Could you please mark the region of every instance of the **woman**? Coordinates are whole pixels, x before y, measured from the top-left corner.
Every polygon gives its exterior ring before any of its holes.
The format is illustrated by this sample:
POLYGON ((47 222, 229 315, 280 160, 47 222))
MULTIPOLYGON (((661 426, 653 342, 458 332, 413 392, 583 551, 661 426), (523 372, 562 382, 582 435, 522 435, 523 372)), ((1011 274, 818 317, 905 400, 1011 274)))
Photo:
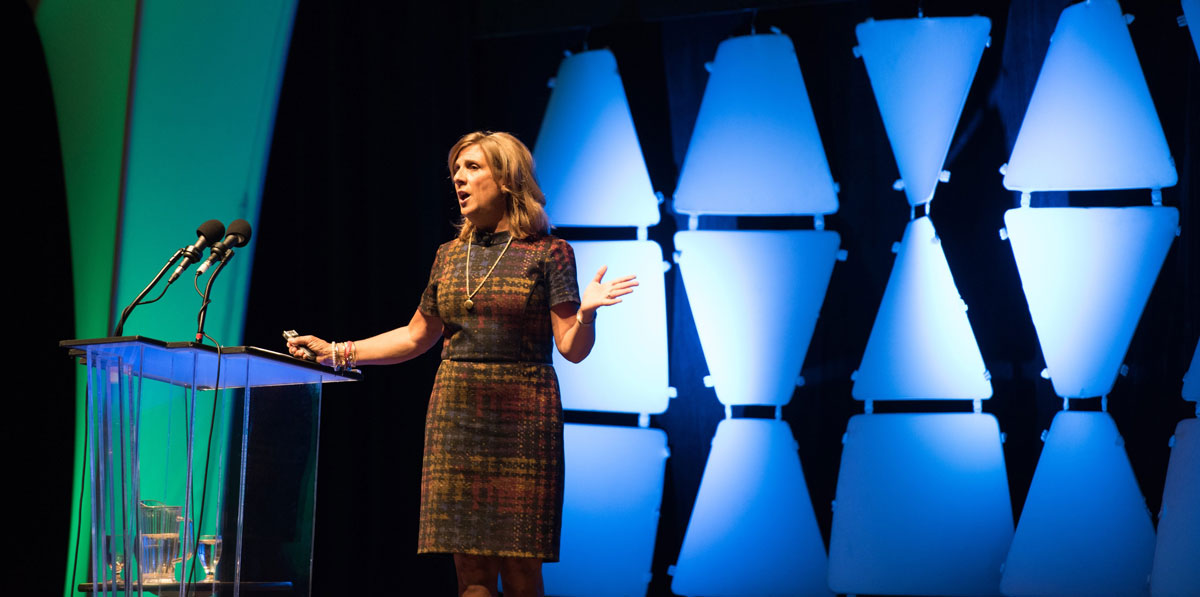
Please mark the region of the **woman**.
POLYGON ((603 266, 579 296, 573 251, 566 242, 549 235, 542 193, 533 175, 532 157, 525 145, 507 133, 474 132, 463 137, 450 150, 448 162, 463 220, 459 236, 439 248, 427 287, 409 324, 362 341, 332 344, 308 335, 288 340, 290 353, 299 357, 307 346, 322 364, 342 365, 398 363, 427 351, 443 334, 446 340, 427 415, 418 551, 454 553, 460 596, 496 595, 498 575, 508 596, 542 595, 541 562, 558 560, 563 488, 562 413, 556 376, 551 365, 550 338, 563 356, 574 363, 583 360, 593 348, 596 309, 617 303, 638 284, 632 275, 605 283, 603 266))

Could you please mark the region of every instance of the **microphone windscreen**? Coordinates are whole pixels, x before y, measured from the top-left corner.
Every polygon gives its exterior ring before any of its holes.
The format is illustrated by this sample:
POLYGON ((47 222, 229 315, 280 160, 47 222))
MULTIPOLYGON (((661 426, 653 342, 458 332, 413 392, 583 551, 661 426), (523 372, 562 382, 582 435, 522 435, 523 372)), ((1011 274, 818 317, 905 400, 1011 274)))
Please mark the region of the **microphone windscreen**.
POLYGON ((222 239, 225 234, 225 226, 218 220, 213 219, 205 222, 197 228, 197 234, 206 238, 209 243, 214 243, 222 239))
POLYGON ((233 246, 240 247, 245 246, 251 238, 251 226, 248 221, 239 218, 230 223, 227 232, 230 235, 238 235, 241 239, 233 246))

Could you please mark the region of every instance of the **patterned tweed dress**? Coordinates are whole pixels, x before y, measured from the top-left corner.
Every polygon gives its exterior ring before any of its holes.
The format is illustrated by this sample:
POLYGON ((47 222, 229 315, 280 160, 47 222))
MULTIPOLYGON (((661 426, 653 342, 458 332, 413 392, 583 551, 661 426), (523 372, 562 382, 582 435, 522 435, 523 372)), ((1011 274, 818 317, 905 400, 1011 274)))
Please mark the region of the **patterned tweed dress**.
POLYGON ((422 477, 418 553, 441 552, 540 558, 549 562, 558 561, 564 476, 562 411, 556 374, 551 364, 552 336, 550 306, 580 300, 573 251, 565 241, 551 236, 525 241, 514 239, 501 260, 496 262, 509 236, 506 232, 489 235, 477 233, 470 253, 472 291, 494 263, 498 264, 473 298, 473 310, 466 310, 465 270, 467 244, 456 239, 440 246, 420 308, 422 313, 443 319, 445 344, 428 409, 422 477))

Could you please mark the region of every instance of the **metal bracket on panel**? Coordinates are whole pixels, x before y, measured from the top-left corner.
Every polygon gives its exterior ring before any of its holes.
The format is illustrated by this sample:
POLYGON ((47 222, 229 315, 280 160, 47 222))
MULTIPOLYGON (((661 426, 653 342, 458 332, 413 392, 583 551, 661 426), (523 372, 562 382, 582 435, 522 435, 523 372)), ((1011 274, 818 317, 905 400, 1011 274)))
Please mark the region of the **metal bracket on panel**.
POLYGON ((839 249, 836 254, 836 260, 840 262, 845 262, 848 258, 848 251, 844 249, 839 249))
POLYGON ((650 413, 639 413, 638 418, 638 428, 648 428, 650 421, 650 413))
POLYGON ((999 172, 1002 176, 1007 174, 1006 173, 1008 164, 1004 162, 999 168, 999 172))
POLYGON ((900 178, 895 180, 892 186, 893 190, 898 191, 903 191, 905 187, 904 179, 900 178))
POLYGON ((861 58, 862 54, 861 47, 856 45, 852 47, 852 53, 855 58, 861 58))
POLYGON ((658 204, 661 205, 665 202, 665 194, 661 191, 655 191, 655 196, 658 204))
POLYGON ((990 370, 985 369, 983 376, 985 380, 990 382, 992 378, 992 376, 990 372, 990 370))
POLYGON ((688 230, 694 231, 699 229, 699 215, 692 214, 688 216, 688 230))
POLYGON ((1027 191, 1022 191, 1020 201, 1020 207, 1027 208, 1031 206, 1031 193, 1027 191))
POLYGON ((732 417, 732 406, 730 405, 725 405, 724 408, 725 414, 725 418, 727 419, 731 419, 732 417))
POLYGON ((554 89, 553 88, 555 87, 556 83, 556 77, 552 77, 548 79, 546 84, 548 88, 554 89))
POLYGON ((783 419, 782 418, 781 412, 781 408, 780 404, 775 406, 774 415, 774 419, 778 421, 783 419))
POLYGON ((673 259, 675 263, 680 263, 680 258, 681 260, 682 255, 680 251, 674 251, 672 255, 672 259, 673 259))
POLYGON ((1129 368, 1127 364, 1122 363, 1119 369, 1119 375, 1123 377, 1127 376, 1129 372, 1129 368))
POLYGON ((671 268, 671 263, 668 261, 664 260, 662 263, 663 271, 664 274, 669 272, 671 268))
POLYGON ((814 214, 814 230, 824 230, 825 227, 824 216, 820 214, 814 214))
POLYGON ((1108 397, 1109 396, 1105 395, 1101 397, 1101 408, 1102 412, 1107 412, 1108 401, 1108 397))
POLYGON ((1160 207, 1162 206, 1162 193, 1161 188, 1152 188, 1151 191, 1151 201, 1153 206, 1160 207))
POLYGON ((675 576, 676 572, 676 565, 670 565, 667 570, 667 574, 672 577, 675 576))
POLYGON ((1040 372, 1040 376, 1044 379, 1048 380, 1052 377, 1051 376, 1047 366, 1047 368, 1042 368, 1044 369, 1040 372))
MULTIPOLYGON (((910 206, 910 221, 915 220, 916 218, 916 210, 915 206, 911 205, 910 206)), ((895 247, 895 245, 893 245, 893 250, 894 254, 896 252, 895 247)))
POLYGON ((770 26, 769 29, 771 32, 777 35, 782 34, 781 30, 776 26, 770 26))
POLYGON ((840 195, 840 183, 839 183, 835 181, 833 184, 833 190, 835 194, 836 195, 840 195))
POLYGON ((941 170, 938 176, 938 180, 943 183, 948 183, 950 179, 951 172, 947 170, 941 170))
POLYGON ((805 378, 801 375, 798 375, 795 382, 796 387, 800 387, 804 386, 806 382, 805 378))
POLYGON ((1044 443, 1048 434, 1048 430, 1044 429, 1039 436, 1041 441, 1044 443))
POLYGON ((999 435, 999 437, 1001 444, 1005 444, 1007 439, 1007 433, 1002 431, 999 435))
POLYGON ((901 243, 898 241, 894 241, 891 246, 891 252, 894 254, 898 254, 901 247, 901 243))
POLYGON ((991 36, 988 36, 985 41, 985 48, 990 48, 991 42, 991 36))
POLYGON ((710 388, 714 387, 714 381, 712 375, 707 375, 702 378, 702 382, 705 388, 710 388))
POLYGON ((1176 443, 1176 437, 1174 434, 1169 438, 1168 443, 1168 447, 1170 448, 1174 448, 1176 443))
POLYGON ((973 414, 980 414, 982 411, 982 400, 978 398, 972 400, 973 414))
POLYGON ((1003 227, 999 229, 999 235, 1001 240, 1003 241, 1007 241, 1008 239, 1008 233, 1006 228, 1004 227, 1003 227))
POLYGON ((648 230, 646 226, 639 226, 637 229, 637 241, 646 241, 648 238, 648 230))
POLYGON ((668 399, 673 399, 678 397, 678 393, 677 388, 672 386, 668 386, 666 392, 668 399))
POLYGON ((712 73, 713 65, 713 61, 709 61, 704 63, 704 67, 706 71, 707 72, 712 73))
POLYGON ((864 414, 873 414, 873 400, 868 399, 864 401, 864 414))
POLYGON ((1176 18, 1177 25, 1181 28, 1188 26, 1185 14, 1181 15, 1176 18))
POLYGON ((1132 24, 1135 18, 1136 17, 1132 14, 1127 13, 1123 15, 1127 25, 1132 24))
POLYGON ((1065 411, 1069 411, 1070 407, 1070 398, 1068 397, 1063 397, 1063 401, 1062 410, 1065 411))

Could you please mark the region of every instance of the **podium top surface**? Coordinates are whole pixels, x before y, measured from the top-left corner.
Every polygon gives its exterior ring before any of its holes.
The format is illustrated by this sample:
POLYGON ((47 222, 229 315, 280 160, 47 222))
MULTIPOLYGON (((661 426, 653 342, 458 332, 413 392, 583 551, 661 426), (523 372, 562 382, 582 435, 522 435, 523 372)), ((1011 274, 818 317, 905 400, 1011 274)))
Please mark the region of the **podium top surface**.
POLYGON ((58 345, 68 349, 70 357, 80 357, 82 364, 91 356, 118 361, 126 374, 198 389, 258 387, 356 381, 363 379, 359 370, 340 371, 308 361, 297 359, 289 355, 251 346, 223 347, 220 352, 218 381, 218 351, 216 347, 192 342, 168 342, 141 336, 122 336, 102 338, 62 340, 58 345))

